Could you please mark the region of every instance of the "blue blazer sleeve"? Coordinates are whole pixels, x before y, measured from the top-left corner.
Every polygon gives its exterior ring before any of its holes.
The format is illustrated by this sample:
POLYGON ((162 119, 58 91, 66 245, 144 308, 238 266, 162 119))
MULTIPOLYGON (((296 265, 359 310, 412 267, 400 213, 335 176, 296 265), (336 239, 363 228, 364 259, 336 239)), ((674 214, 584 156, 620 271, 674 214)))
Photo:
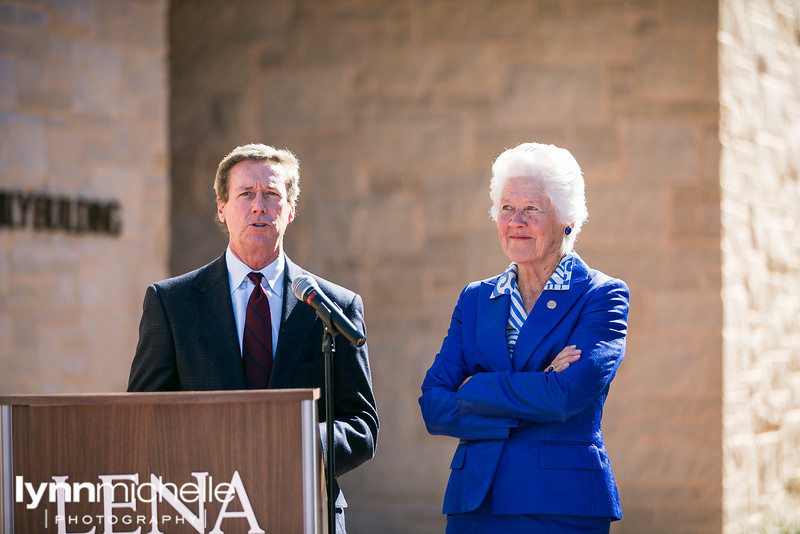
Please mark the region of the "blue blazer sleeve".
POLYGON ((601 285, 592 284, 551 331, 546 334, 534 351, 528 367, 518 371, 494 371, 477 373, 455 395, 458 413, 464 416, 502 417, 537 423, 546 423, 564 421, 584 411, 599 397, 606 394, 610 384, 624 356, 629 302, 629 288, 620 280, 606 277, 601 285), (542 371, 563 347, 575 344, 582 352, 581 358, 562 373, 546 373, 542 371))
POLYGON ((466 361, 462 341, 462 315, 467 288, 462 292, 452 316, 449 329, 440 351, 427 373, 422 385, 422 395, 419 400, 424 420, 429 434, 445 435, 467 440, 492 439, 508 439, 509 429, 517 426, 517 420, 508 417, 477 413, 466 413, 459 408, 457 400, 457 392, 463 380, 472 375, 469 362, 466 361))

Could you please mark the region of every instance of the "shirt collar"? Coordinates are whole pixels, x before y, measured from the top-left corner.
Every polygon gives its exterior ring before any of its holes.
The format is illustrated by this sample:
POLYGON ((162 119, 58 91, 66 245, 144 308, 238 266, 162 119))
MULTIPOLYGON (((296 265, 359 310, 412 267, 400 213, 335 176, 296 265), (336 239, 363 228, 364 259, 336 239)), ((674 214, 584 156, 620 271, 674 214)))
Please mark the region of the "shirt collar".
MULTIPOLYGON (((564 291, 569 290, 574 260, 574 252, 568 252, 563 257, 553 274, 545 285, 543 290, 547 290, 564 291)), ((490 298, 496 298, 502 295, 509 295, 516 289, 518 273, 518 267, 516 263, 512 262, 496 282, 495 288, 490 298)))
MULTIPOLYGON (((283 252, 281 252, 277 258, 258 272, 262 273, 267 284, 273 293, 281 299, 283 296, 283 286, 285 266, 285 261, 283 252)), ((229 277, 231 291, 232 293, 244 283, 249 273, 254 271, 241 261, 228 247, 226 251, 226 260, 229 277)))

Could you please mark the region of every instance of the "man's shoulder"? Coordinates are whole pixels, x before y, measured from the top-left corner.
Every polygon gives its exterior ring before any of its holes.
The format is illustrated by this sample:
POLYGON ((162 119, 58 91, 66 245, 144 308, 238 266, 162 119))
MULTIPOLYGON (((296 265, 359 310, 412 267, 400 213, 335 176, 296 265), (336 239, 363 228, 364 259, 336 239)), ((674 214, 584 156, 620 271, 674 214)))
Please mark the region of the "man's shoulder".
POLYGON ((336 283, 332 282, 312 273, 312 275, 318 283, 322 290, 329 294, 338 295, 342 298, 352 299, 356 294, 356 292, 336 283))
POLYGON ((287 273, 292 281, 299 276, 304 275, 312 277, 320 288, 327 296, 333 300, 348 302, 352 301, 358 294, 354 291, 336 283, 330 281, 295 264, 287 257, 287 273))

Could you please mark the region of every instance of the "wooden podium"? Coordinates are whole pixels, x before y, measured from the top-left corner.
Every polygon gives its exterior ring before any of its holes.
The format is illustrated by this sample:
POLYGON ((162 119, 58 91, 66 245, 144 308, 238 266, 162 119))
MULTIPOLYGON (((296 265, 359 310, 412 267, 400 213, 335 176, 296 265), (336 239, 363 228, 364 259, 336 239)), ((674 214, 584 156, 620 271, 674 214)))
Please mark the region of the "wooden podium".
POLYGON ((182 534, 259 533, 275 534, 327 532, 326 498, 316 404, 320 392, 316 389, 254 391, 0 396, 2 507, 2 534, 53 533, 63 534, 150 533, 182 534))

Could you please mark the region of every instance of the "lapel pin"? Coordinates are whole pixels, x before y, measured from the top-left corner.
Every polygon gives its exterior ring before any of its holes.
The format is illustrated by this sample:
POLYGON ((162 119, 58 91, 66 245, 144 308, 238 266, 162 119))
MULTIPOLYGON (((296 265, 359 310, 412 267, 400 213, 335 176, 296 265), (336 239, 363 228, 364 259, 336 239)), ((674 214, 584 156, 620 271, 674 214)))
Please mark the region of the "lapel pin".
POLYGON ((555 309, 557 305, 556 301, 552 300, 551 300, 547 302, 547 308, 553 310, 551 309, 555 309))

